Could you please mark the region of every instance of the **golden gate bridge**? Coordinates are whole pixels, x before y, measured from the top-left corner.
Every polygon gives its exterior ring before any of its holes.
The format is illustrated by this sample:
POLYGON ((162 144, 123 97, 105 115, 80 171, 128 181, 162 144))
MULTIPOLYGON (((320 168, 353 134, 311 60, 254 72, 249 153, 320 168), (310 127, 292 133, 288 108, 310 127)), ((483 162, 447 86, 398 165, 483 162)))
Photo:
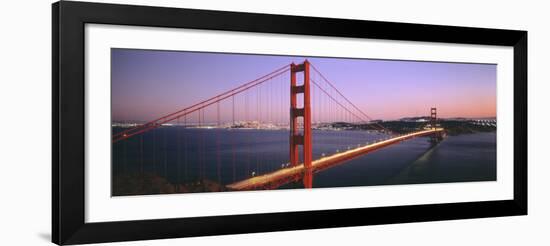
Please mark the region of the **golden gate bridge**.
MULTIPOLYGON (((312 188, 314 174, 371 152, 412 138, 428 136, 435 142, 440 140, 444 132, 443 128, 438 127, 436 108, 431 108, 430 119, 427 125, 405 134, 397 134, 371 118, 345 96, 314 66, 306 59, 303 63, 286 65, 258 78, 190 106, 165 115, 154 120, 117 132, 112 135, 113 146, 123 144, 125 152, 127 142, 134 141, 141 157, 141 171, 143 171, 144 134, 155 134, 156 129, 169 126, 203 129, 251 129, 274 130, 287 129, 289 133, 288 140, 288 161, 280 165, 266 164, 260 152, 255 153, 256 157, 250 157, 254 146, 245 146, 250 152, 245 160, 236 160, 234 152, 238 149, 240 144, 234 139, 224 142, 217 131, 212 138, 203 136, 190 139, 186 136, 177 135, 176 148, 178 171, 181 163, 185 166, 185 176, 190 160, 198 162, 199 170, 195 173, 199 181, 207 176, 206 162, 213 159, 216 165, 215 171, 219 184, 225 183, 225 190, 275 189, 288 183, 302 181, 305 188, 312 188), (314 144, 324 144, 314 137, 314 130, 334 131, 336 135, 341 134, 345 128, 363 128, 385 134, 385 138, 370 142, 366 141, 352 146, 343 139, 338 148, 331 153, 314 151, 314 144), (233 179, 228 182, 223 182, 221 173, 226 165, 232 165, 233 179), (220 148, 234 153, 230 163, 222 163, 220 148), (237 175, 235 166, 242 161, 247 161, 246 175, 237 175), (216 150, 210 152, 206 150, 206 141, 214 141, 216 150), (256 170, 249 176, 251 159, 256 159, 256 170), (259 173, 262 165, 277 168, 267 168, 264 173, 259 173), (196 149, 190 149, 188 145, 197 145, 196 149), (198 158, 187 158, 196 154, 198 158), (243 177, 237 181, 237 176, 243 177), (212 152, 216 157, 212 158, 212 152)), ((166 168, 167 156, 166 138, 162 141, 165 146, 163 162, 166 168)), ((156 166, 156 157, 152 160, 156 166)))

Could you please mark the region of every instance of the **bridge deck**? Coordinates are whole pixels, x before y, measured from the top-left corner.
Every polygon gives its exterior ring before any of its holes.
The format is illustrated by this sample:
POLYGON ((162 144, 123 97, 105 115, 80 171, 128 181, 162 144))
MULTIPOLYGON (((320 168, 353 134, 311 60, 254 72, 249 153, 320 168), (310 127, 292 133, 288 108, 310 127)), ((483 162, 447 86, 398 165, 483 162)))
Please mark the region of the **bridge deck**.
MULTIPOLYGON (((409 139, 428 135, 443 131, 442 127, 437 129, 423 130, 403 135, 360 147, 329 156, 323 157, 312 162, 313 173, 331 167, 344 161, 355 158, 362 155, 387 146, 409 139)), ((250 190, 268 187, 278 186, 291 181, 300 176, 304 171, 304 166, 303 163, 292 167, 284 168, 262 175, 254 177, 230 184, 225 187, 231 190, 250 190)))

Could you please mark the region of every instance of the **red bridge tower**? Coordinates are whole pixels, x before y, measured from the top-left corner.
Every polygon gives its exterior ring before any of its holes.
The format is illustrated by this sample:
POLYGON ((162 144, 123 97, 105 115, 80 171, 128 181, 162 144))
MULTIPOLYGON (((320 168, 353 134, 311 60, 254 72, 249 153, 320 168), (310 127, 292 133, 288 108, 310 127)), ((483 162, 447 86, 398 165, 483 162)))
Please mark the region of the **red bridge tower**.
POLYGON ((436 124, 437 126, 437 108, 433 107, 431 109, 430 124, 432 129, 436 129, 437 128, 436 124))
POLYGON ((297 65, 293 63, 291 64, 290 89, 290 164, 293 166, 298 165, 299 161, 299 145, 302 145, 303 159, 304 166, 303 183, 305 188, 312 188, 313 179, 312 166, 312 145, 311 122, 310 89, 310 64, 306 59, 303 63, 297 65), (302 72, 303 72, 303 85, 297 85, 296 74, 302 72), (303 108, 298 108, 297 102, 298 94, 303 94, 303 108), (303 117, 303 128, 299 130, 298 123, 298 118, 303 117))
MULTIPOLYGON (((437 128, 437 121, 438 123, 437 114, 437 108, 433 107, 432 107, 430 111, 431 111, 430 118, 430 127, 434 130, 438 129, 437 128)), ((442 132, 436 132, 436 133, 431 135, 430 140, 432 143, 436 143, 440 142, 443 138, 443 135, 440 133, 442 132)))

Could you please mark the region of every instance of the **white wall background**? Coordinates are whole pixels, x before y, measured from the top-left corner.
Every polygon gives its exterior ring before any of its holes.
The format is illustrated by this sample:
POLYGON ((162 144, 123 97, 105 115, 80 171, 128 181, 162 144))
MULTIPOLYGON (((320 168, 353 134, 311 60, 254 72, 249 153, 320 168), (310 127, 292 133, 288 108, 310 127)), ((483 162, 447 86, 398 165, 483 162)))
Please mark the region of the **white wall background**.
MULTIPOLYGON (((456 1, 422 0, 387 0, 378 2, 341 0, 337 1, 293 0, 262 1, 246 0, 197 0, 183 1, 179 0, 151 1, 140 0, 114 1, 105 2, 137 3, 192 8, 360 19, 529 30, 529 216, 404 224, 238 235, 117 243, 112 245, 292 245, 299 243, 315 245, 448 245, 524 245, 550 245, 549 233, 550 223, 550 161, 545 152, 549 137, 547 124, 550 120, 547 109, 550 78, 550 33, 548 11, 545 1, 495 1, 464 0, 456 1)), ((50 216, 51 100, 51 1, 23 0, 19 1, 5 1, 0 8, 0 206, 0 245, 48 245, 50 240, 50 216)))

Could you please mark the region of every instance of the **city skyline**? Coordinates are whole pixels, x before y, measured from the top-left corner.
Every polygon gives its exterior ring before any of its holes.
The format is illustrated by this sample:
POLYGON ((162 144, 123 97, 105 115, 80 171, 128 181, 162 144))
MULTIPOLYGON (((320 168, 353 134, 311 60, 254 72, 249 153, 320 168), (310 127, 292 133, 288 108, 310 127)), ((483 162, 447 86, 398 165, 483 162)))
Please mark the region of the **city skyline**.
POLYGON ((148 121, 211 97, 216 94, 236 87, 291 62, 300 63, 307 59, 319 69, 343 94, 374 119, 391 120, 407 117, 425 116, 432 105, 439 108, 439 118, 491 118, 496 116, 496 65, 488 64, 453 63, 363 59, 332 58, 237 54, 126 49, 112 49, 112 121, 148 121))

